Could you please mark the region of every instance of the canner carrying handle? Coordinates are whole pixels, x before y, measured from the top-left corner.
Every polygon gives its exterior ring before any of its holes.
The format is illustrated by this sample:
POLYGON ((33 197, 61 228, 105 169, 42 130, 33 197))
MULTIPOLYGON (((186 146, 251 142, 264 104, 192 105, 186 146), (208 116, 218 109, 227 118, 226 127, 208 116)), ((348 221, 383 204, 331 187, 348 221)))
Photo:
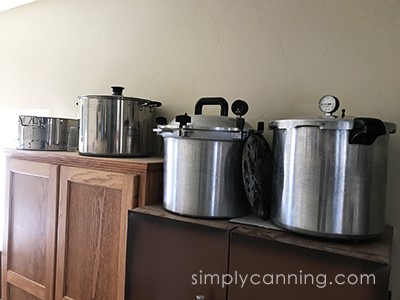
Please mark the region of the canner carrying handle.
POLYGON ((228 103, 224 98, 220 97, 206 97, 198 100, 195 106, 194 114, 197 115, 202 115, 202 109, 204 105, 218 105, 221 107, 220 114, 222 116, 228 116, 228 113, 229 107, 228 103))
POLYGON ((382 120, 374 118, 367 118, 364 117, 360 118, 354 118, 354 126, 352 130, 350 130, 349 137, 349 144, 353 144, 372 145, 379 136, 386 134, 386 128, 384 123, 382 120))

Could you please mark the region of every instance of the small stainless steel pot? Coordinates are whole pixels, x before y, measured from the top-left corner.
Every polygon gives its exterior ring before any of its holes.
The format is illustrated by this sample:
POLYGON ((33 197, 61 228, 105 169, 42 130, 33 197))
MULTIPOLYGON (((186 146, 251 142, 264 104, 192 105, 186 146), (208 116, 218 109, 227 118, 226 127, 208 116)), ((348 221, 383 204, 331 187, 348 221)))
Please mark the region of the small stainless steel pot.
POLYGON ((61 151, 76 151, 78 147, 78 142, 79 120, 72 119, 30 116, 19 116, 18 144, 17 148, 25 150, 38 150, 61 151))
POLYGON ((123 87, 112 87, 113 91, 113 95, 87 95, 79 96, 80 104, 80 130, 79 153, 84 155, 101 156, 136 157, 140 157, 149 156, 151 151, 150 146, 150 137, 152 130, 153 122, 152 113, 155 108, 161 106, 161 102, 129 97, 124 97, 122 94, 123 87))

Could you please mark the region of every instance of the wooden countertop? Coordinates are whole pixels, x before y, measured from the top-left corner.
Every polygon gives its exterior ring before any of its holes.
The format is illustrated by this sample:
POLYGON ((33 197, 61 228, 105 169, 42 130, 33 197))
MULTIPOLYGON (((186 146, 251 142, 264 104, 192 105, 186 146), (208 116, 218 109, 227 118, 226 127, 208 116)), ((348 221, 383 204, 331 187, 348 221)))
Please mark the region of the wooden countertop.
POLYGON ((3 149, 4 154, 8 158, 20 159, 25 160, 55 164, 74 167, 85 167, 102 169, 108 171, 116 171, 122 173, 129 173, 133 171, 158 171, 163 169, 163 159, 159 157, 133 158, 104 157, 100 157, 80 155, 78 152, 54 151, 37 151, 29 150, 7 149, 3 149))
POLYGON ((282 230, 283 231, 233 223, 229 223, 228 220, 215 220, 194 218, 184 217, 170 213, 163 209, 160 204, 134 208, 134 212, 151 215, 178 221, 185 222, 227 230, 231 230, 231 234, 247 235, 253 237, 281 243, 289 244, 295 246, 344 256, 376 263, 388 265, 390 264, 391 251, 392 245, 393 227, 387 225, 384 232, 376 238, 372 239, 359 241, 349 240, 335 240, 310 237, 282 230))
POLYGON ((240 234, 297 246, 304 248, 331 253, 381 264, 390 264, 391 251, 392 245, 393 227, 389 226, 386 226, 385 230, 379 237, 366 240, 345 240, 325 239, 312 237, 286 231, 282 231, 262 228, 246 225, 240 225, 235 229, 234 234, 240 234))
POLYGON ((162 204, 158 203, 157 204, 139 207, 131 210, 136 213, 139 213, 169 219, 175 221, 177 221, 194 224, 215 228, 225 230, 231 230, 236 228, 237 224, 230 223, 225 220, 215 220, 196 218, 191 218, 171 213, 162 208, 162 204))

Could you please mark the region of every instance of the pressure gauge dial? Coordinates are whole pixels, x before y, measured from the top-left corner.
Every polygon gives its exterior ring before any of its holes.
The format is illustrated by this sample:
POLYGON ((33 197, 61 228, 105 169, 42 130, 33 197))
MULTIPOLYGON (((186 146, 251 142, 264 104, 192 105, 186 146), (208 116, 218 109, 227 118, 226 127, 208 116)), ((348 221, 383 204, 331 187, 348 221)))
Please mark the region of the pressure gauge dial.
POLYGON ((319 108, 321 111, 327 115, 331 115, 339 109, 340 104, 339 99, 332 95, 324 95, 319 101, 319 108))

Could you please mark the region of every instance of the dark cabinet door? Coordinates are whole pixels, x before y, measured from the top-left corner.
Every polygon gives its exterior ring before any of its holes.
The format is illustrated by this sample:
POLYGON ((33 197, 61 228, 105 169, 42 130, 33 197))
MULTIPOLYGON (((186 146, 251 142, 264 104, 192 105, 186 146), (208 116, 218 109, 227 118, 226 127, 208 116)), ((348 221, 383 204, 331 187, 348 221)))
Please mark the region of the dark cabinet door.
POLYGON ((389 266, 388 265, 305 248, 242 234, 238 228, 232 232, 230 250, 230 274, 235 278, 247 278, 245 282, 239 280, 237 284, 233 284, 228 287, 228 300, 235 300, 249 299, 254 300, 276 299, 283 300, 303 299, 312 300, 335 300, 339 299, 348 300, 381 300, 388 299, 389 266))
POLYGON ((196 299, 196 296, 204 296, 204 300, 217 300, 226 299, 226 287, 222 288, 218 281, 218 276, 228 272, 229 229, 209 227, 193 223, 183 222, 176 220, 133 212, 129 212, 126 287, 126 300, 160 300, 164 299, 185 300, 196 299))

